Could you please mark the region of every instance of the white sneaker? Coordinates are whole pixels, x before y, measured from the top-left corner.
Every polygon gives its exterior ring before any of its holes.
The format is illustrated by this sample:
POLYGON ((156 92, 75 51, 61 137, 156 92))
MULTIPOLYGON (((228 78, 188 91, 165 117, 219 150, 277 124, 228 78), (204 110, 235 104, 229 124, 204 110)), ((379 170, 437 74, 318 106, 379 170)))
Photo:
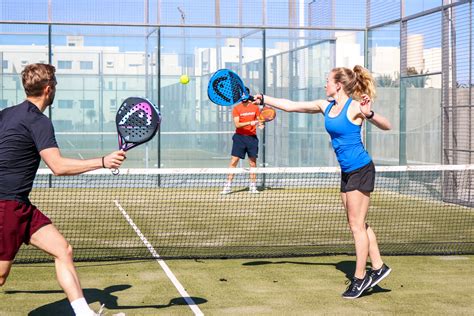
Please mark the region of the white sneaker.
POLYGON ((222 195, 230 194, 232 191, 231 187, 227 186, 226 185, 220 193, 222 195))
MULTIPOLYGON (((106 314, 106 310, 105 312, 104 305, 106 304, 102 304, 98 312, 96 314, 94 311, 93 315, 96 316, 105 316, 106 314)), ((111 315, 113 316, 126 316, 126 314, 122 312, 114 314, 111 315)))
POLYGON ((249 189, 249 193, 254 194, 258 194, 261 193, 257 190, 256 186, 250 186, 249 189))
POLYGON ((93 316, 101 316, 105 315, 104 306, 106 305, 104 304, 103 303, 98 311, 93 313, 93 316))

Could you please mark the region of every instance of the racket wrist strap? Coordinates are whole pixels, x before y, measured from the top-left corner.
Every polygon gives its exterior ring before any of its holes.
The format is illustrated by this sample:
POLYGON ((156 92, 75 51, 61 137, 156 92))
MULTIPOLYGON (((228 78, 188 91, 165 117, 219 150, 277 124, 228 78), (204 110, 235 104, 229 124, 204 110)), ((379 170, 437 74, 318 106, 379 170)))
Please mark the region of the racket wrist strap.
POLYGON ((104 160, 105 156, 102 156, 101 159, 102 164, 102 168, 106 168, 105 165, 105 161, 104 160))

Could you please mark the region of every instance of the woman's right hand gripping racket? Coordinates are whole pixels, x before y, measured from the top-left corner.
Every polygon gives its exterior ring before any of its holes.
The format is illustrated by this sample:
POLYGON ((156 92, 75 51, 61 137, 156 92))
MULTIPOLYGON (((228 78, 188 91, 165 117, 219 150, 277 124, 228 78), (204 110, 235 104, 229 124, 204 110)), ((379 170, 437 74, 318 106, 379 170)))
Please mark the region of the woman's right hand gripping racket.
MULTIPOLYGON (((158 130, 161 122, 161 115, 156 106, 146 99, 138 97, 129 97, 122 103, 116 114, 116 124, 118 135, 119 150, 126 151, 152 139, 158 130)), ((116 175, 119 173, 119 169, 112 169, 112 173, 116 175)))

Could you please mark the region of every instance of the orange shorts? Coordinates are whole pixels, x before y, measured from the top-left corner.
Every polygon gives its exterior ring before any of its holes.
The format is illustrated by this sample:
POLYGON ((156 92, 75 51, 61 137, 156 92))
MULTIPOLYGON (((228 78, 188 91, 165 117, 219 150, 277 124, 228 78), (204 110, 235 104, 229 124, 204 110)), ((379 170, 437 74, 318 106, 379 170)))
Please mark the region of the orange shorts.
POLYGON ((28 204, 12 200, 0 200, 0 260, 12 261, 23 243, 29 244, 31 236, 42 227, 52 223, 51 220, 32 204, 28 204))

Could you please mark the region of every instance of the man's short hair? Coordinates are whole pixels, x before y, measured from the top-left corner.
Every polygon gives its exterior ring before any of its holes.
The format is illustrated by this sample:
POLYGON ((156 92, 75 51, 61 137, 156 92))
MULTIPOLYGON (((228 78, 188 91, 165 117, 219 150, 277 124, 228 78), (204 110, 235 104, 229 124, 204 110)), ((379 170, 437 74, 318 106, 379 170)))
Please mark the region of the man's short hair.
POLYGON ((28 97, 36 97, 41 96, 44 89, 47 85, 56 85, 55 68, 54 66, 47 64, 37 63, 35 64, 31 64, 26 66, 22 72, 22 82, 25 92, 28 97))

